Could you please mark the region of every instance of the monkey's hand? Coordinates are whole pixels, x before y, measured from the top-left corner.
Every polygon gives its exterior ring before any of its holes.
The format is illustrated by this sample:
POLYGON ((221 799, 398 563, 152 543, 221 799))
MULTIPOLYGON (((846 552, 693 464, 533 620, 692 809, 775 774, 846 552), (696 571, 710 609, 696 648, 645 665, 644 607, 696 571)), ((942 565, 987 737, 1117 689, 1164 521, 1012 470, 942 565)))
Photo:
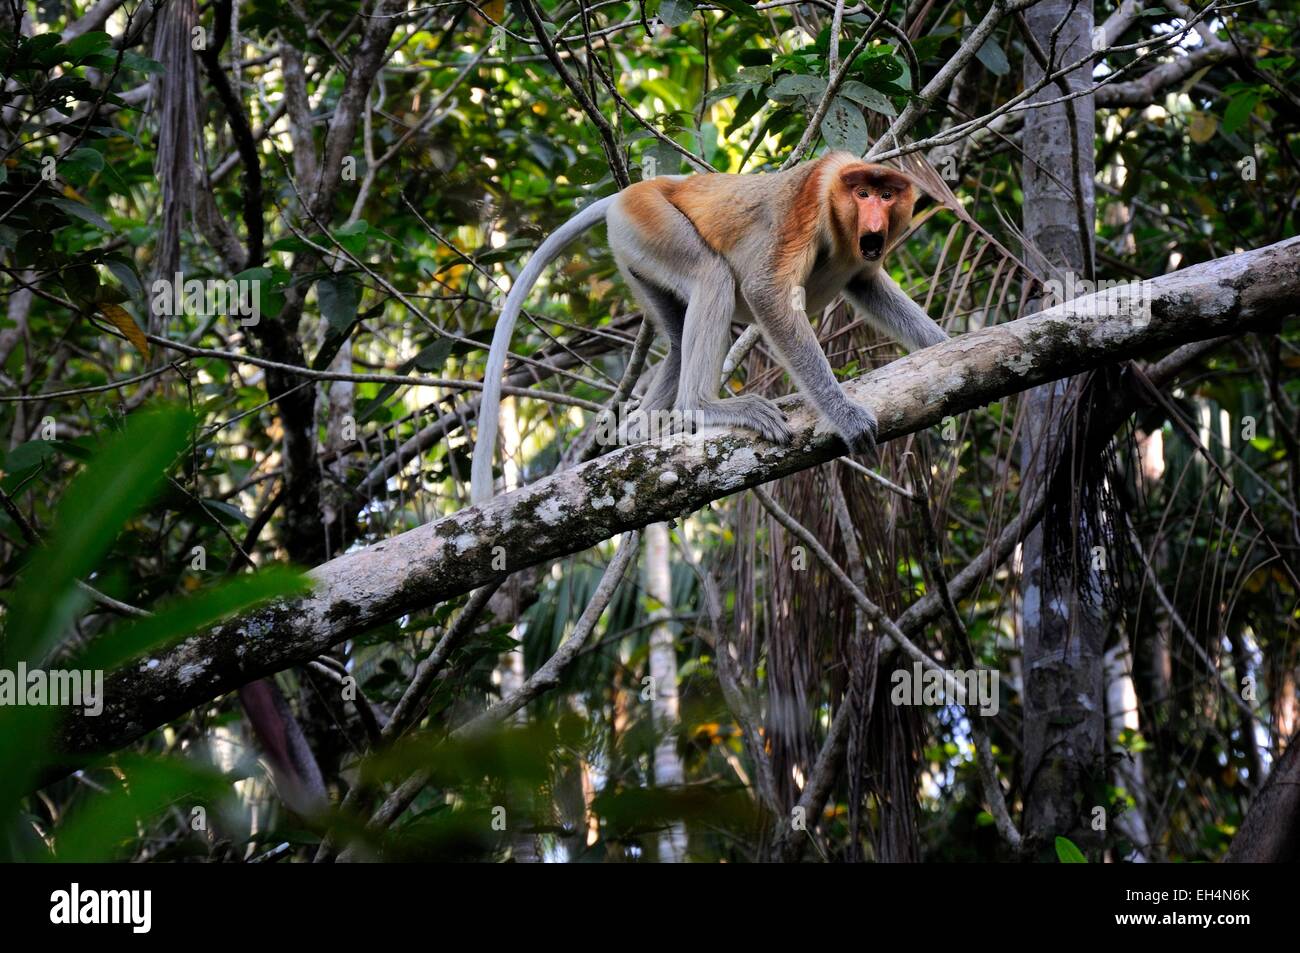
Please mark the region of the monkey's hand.
POLYGON ((848 448, 851 454, 864 456, 874 461, 878 458, 876 439, 878 431, 878 421, 873 411, 864 405, 846 400, 843 406, 836 415, 835 428, 848 448))

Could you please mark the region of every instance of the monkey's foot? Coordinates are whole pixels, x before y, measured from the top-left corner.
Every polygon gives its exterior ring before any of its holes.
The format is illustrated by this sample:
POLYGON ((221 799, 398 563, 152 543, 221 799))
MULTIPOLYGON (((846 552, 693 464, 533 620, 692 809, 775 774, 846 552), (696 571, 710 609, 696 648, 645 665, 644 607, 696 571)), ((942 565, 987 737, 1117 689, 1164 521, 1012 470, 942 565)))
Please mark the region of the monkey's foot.
POLYGON ((623 427, 620 432, 620 443, 628 445, 647 440, 660 440, 677 433, 687 432, 689 428, 688 422, 684 422, 680 412, 661 407, 643 406, 627 414, 623 427))
POLYGON ((692 427, 735 425, 752 430, 773 443, 784 445, 791 442, 792 435, 783 412, 771 401, 757 395, 750 394, 706 402, 697 407, 683 409, 692 427))
POLYGON ((650 415, 646 410, 638 409, 628 414, 624 425, 619 434, 619 442, 624 445, 630 445, 650 438, 652 426, 652 421, 650 415))
POLYGON ((878 458, 876 439, 878 431, 878 421, 873 411, 864 405, 848 402, 841 415, 841 419, 836 428, 851 454, 864 456, 874 461, 878 458))

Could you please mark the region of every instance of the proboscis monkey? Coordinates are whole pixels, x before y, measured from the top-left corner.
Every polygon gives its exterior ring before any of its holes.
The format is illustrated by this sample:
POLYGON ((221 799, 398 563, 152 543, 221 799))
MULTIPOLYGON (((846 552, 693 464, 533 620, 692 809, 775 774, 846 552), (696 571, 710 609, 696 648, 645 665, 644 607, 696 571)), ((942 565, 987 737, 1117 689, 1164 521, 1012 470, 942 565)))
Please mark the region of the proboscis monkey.
POLYGON ((777 359, 853 453, 874 452, 877 421, 871 409, 846 397, 808 319, 843 294, 869 323, 915 350, 946 340, 948 335, 882 270, 885 253, 908 226, 918 191, 909 177, 887 166, 867 163, 847 153, 835 152, 783 172, 764 174, 708 174, 647 179, 586 207, 545 240, 514 283, 494 333, 486 371, 471 473, 471 501, 490 499, 502 377, 512 331, 526 298, 544 268, 576 237, 605 219, 618 268, 670 348, 638 409, 643 412, 676 409, 698 426, 738 424, 777 444, 791 438, 784 415, 773 402, 754 394, 719 398, 720 376, 733 322, 757 323, 777 359))

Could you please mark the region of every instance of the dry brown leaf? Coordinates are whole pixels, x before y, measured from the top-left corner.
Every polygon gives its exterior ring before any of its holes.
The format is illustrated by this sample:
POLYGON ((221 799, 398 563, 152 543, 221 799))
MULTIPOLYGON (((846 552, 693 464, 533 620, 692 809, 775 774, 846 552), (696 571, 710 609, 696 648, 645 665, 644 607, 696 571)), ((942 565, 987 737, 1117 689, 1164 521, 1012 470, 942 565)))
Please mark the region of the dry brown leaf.
POLYGON ((1197 111, 1192 114, 1189 126, 1189 135, 1193 142, 1199 145, 1209 142, 1214 136, 1218 127, 1217 117, 1208 113, 1197 111))
POLYGON ((149 357, 149 344, 142 331, 128 312, 118 304, 102 303, 97 306, 99 311, 115 326, 142 355, 149 357))

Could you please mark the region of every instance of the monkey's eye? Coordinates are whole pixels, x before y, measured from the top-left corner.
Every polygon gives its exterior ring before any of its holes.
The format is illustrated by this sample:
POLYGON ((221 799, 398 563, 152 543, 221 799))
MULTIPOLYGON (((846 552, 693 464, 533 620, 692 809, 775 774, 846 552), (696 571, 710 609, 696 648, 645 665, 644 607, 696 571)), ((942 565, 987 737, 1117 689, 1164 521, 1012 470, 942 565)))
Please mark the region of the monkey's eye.
POLYGON ((858 197, 865 198, 869 197, 869 193, 866 189, 862 189, 857 192, 858 197))
POLYGON ((893 192, 886 190, 881 193, 881 198, 884 200, 888 200, 892 198, 893 192))

